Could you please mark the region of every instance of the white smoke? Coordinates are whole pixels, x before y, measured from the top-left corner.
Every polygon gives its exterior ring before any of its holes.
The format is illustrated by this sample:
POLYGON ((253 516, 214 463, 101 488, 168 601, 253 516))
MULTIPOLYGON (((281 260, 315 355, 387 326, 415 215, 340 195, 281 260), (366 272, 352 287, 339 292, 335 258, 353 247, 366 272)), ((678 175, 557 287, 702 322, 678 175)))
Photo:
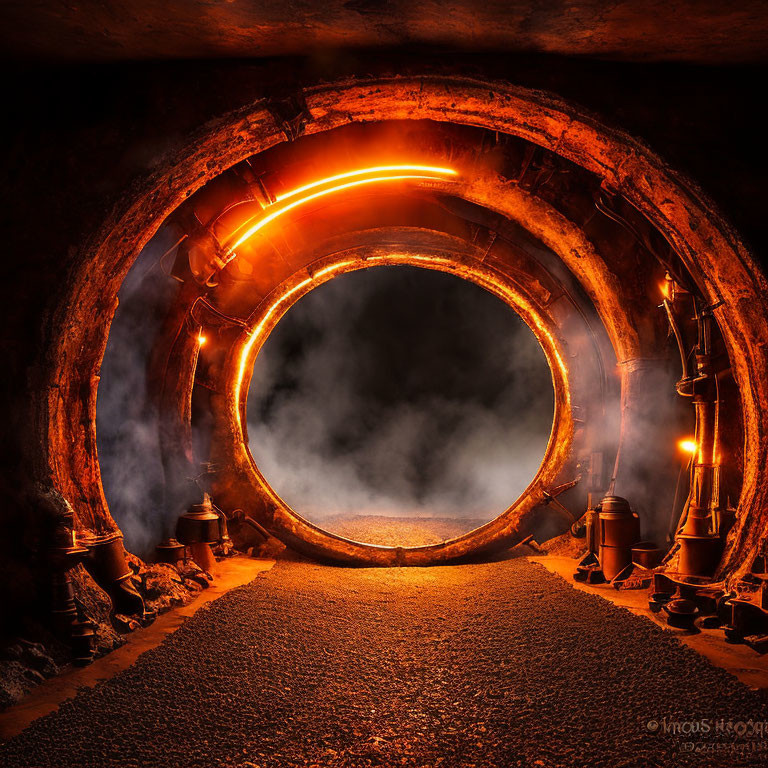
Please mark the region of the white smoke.
POLYGON ((111 328, 101 369, 97 403, 97 444, 103 487, 110 511, 124 535, 126 548, 137 555, 145 556, 151 553, 162 538, 170 521, 165 521, 164 502, 164 479, 160 455, 157 409, 151 401, 147 389, 147 364, 157 331, 178 285, 156 266, 158 260, 173 243, 171 232, 163 227, 143 250, 120 288, 119 303, 111 328))
POLYGON ((542 349, 523 321, 497 298, 459 278, 405 267, 378 267, 363 273, 351 273, 325 284, 301 299, 278 324, 257 359, 249 393, 248 424, 250 450, 266 478, 287 503, 302 515, 317 522, 340 513, 493 519, 515 500, 534 477, 546 448, 552 423, 553 395, 550 372, 542 349), (449 334, 463 335, 459 349, 473 348, 474 370, 457 369, 449 334), (422 290, 423 307, 403 307, 402 302, 418 299, 422 290), (422 326, 417 323, 421 312, 437 314, 422 326), (415 364, 411 367, 400 365, 400 356, 415 364))
MULTIPOLYGON (((248 425, 250 450, 273 488, 300 514, 319 523, 338 514, 491 520, 516 499, 536 473, 550 435, 553 401, 550 373, 543 352, 525 324, 495 297, 457 277, 404 267, 381 267, 340 277, 306 295, 278 325, 258 357, 249 393, 248 425), (452 346, 453 336, 464 340, 452 346)), ((177 286, 155 263, 172 244, 172 233, 162 228, 139 258, 123 284, 102 367, 97 406, 98 449, 105 495, 130 551, 146 556, 172 527, 179 512, 165 497, 156 411, 147 392, 146 365, 161 321, 177 286)), ((677 471, 676 438, 691 431, 692 409, 674 393, 678 365, 671 354, 672 366, 658 371, 652 407, 635 419, 637 438, 624 446, 616 492, 626 496, 641 515, 644 534, 662 543, 668 526, 677 471)), ((617 435, 620 423, 607 420, 605 430, 617 435)))

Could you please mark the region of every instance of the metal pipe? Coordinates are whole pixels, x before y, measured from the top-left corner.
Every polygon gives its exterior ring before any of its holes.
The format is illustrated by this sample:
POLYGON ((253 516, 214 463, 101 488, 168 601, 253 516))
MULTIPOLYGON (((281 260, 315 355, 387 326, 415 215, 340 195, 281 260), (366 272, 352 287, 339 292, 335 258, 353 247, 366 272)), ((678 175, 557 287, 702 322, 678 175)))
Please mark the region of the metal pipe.
POLYGON ((698 343, 696 349, 696 376, 677 389, 681 394, 693 397, 696 421, 696 452, 693 466, 689 507, 685 521, 677 537, 680 548, 679 566, 681 573, 693 576, 708 576, 714 572, 722 552, 722 543, 716 529, 720 506, 718 439, 719 417, 719 387, 713 365, 712 342, 712 316, 710 307, 699 311, 694 300, 698 330, 698 343))
POLYGON ((664 308, 672 331, 675 337, 681 359, 682 373, 682 379, 689 379, 688 362, 682 332, 672 311, 671 301, 666 296, 663 300, 662 305, 664 308))
POLYGON ((264 540, 268 540, 272 535, 262 526, 256 521, 248 516, 243 516, 242 522, 248 525, 259 533, 264 539, 264 540))

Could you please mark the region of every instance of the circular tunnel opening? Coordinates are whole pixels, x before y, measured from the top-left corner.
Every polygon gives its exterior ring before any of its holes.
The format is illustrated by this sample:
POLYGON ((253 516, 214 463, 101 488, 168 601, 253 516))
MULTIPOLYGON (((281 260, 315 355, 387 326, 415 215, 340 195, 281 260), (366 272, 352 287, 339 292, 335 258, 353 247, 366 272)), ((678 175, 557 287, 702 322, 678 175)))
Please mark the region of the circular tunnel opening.
MULTIPOLYGON (((676 395, 672 374, 657 387, 678 352, 691 363, 697 339, 711 338, 712 312, 725 313, 726 304, 709 304, 675 251, 625 199, 601 193, 598 176, 516 139, 494 143, 496 154, 479 168, 466 161, 479 135, 435 133, 432 123, 424 129, 434 139, 425 155, 432 171, 456 165, 456 175, 388 179, 386 189, 358 185, 334 198, 325 185, 340 179, 324 166, 313 174, 302 164, 256 154, 210 181, 168 217, 169 240, 154 256, 155 271, 176 282, 167 311, 157 313, 158 329, 141 354, 146 366, 133 366, 146 381, 128 387, 127 376, 117 375, 127 400, 135 400, 145 385, 149 441, 139 440, 140 461, 131 469, 124 459, 126 410, 117 408, 115 423, 102 428, 112 336, 108 345, 99 393, 99 457, 104 485, 93 504, 102 506, 105 491, 117 523, 125 529, 125 513, 140 519, 143 547, 171 536, 178 518, 207 491, 232 523, 233 536, 241 546, 251 543, 249 519, 297 550, 345 562, 423 564, 485 552, 518 540, 541 522, 542 510, 560 509, 560 522, 541 539, 565 532, 578 514, 609 490, 630 498, 642 517, 645 535, 668 537, 669 505, 675 518, 685 509, 686 483, 675 492, 676 468, 662 465, 678 443, 658 399, 676 395), (251 439, 253 456, 247 450, 246 392, 257 353, 282 316, 296 300, 335 273, 375 262, 424 263, 475 280, 515 308, 534 330, 551 365, 555 386, 555 424, 545 460, 526 494, 502 499, 488 524, 452 539, 445 532, 419 551, 392 552, 390 547, 360 544, 361 535, 345 542, 303 519, 317 498, 302 506, 281 488, 251 439), (154 455, 153 492, 119 505, 109 462, 126 476, 129 496, 151 476, 139 470, 154 455), (273 222, 282 211, 281 227, 255 231, 233 251, 220 250, 232 227, 273 222), (672 318, 681 326, 682 350, 675 350, 660 299, 668 291, 672 318), (589 213, 588 239, 572 216, 577 192, 589 213), (301 211, 287 208, 303 189, 311 199, 301 211), (281 168, 301 168, 307 179, 284 177, 281 168), (542 177, 547 181, 548 201, 533 194, 542 177)), ((721 393, 730 391, 724 351, 717 338, 706 353, 721 393)), ((736 456, 733 475, 721 496, 729 507, 739 491, 740 467, 736 456)), ((366 160, 332 169, 355 177, 376 169, 366 160)), ((742 432, 737 418, 716 420, 735 425, 731 447, 742 432)), ((422 487, 415 498, 417 510, 431 494, 422 487)), ((312 155, 329 157, 314 144, 312 155)), ((284 151, 304 145, 304 137, 284 151)), ((127 545, 137 538, 126 530, 127 545)), ((305 139, 320 141, 322 131, 305 139)))
POLYGON ((297 514, 326 531, 369 545, 416 546, 435 544, 462 535, 497 517, 525 490, 540 466, 552 429, 554 398, 551 372, 543 350, 527 325, 506 303, 474 283, 451 274, 403 265, 383 266, 343 274, 309 292, 288 310, 264 343, 255 362, 246 404, 250 454, 273 489, 297 514))

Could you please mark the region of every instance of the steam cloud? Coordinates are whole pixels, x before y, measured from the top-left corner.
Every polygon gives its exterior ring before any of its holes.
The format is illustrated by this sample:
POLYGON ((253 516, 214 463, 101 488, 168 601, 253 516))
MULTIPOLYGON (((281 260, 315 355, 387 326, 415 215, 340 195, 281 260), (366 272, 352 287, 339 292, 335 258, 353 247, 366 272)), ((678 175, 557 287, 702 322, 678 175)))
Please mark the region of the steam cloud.
MULTIPOLYGON (((377 515, 491 520, 513 502, 533 478, 544 452, 551 428, 553 396, 550 373, 542 351, 529 329, 506 305, 480 288, 451 275, 404 267, 379 267, 338 277, 305 296, 288 312, 267 341, 256 362, 248 400, 249 448, 274 489, 300 514, 321 524, 335 515, 377 515)), ((142 253, 123 284, 102 367, 97 406, 97 439, 104 491, 112 513, 124 533, 127 549, 146 557, 171 529, 187 501, 166 499, 158 436, 158 415, 147 393, 146 370, 153 341, 177 285, 156 268, 157 259, 172 245, 170 233, 162 228, 142 253)), ((664 542, 679 463, 674 453, 676 438, 691 431, 692 409, 675 396, 673 383, 679 372, 671 354, 672 364, 647 385, 655 392, 650 409, 634 415, 636 436, 623 449, 616 492, 627 496, 640 513, 645 536, 664 542)), ((619 434, 618 401, 607 409, 616 415, 606 423, 607 432, 619 434)))
POLYGON ((142 252, 123 283, 118 294, 119 304, 112 325, 102 365, 97 402, 97 444, 104 491, 111 513, 122 530, 127 549, 140 556, 149 556, 182 509, 170 510, 164 498, 164 480, 160 454, 157 410, 148 397, 146 375, 147 363, 155 337, 165 312, 175 292, 175 283, 154 265, 172 244, 172 234, 162 228, 142 252))
MULTIPOLYGON (((678 516, 688 488, 688 474, 681 470, 681 461, 684 466, 689 457, 681 457, 676 445, 680 437, 694 434, 694 411, 691 403, 676 394, 675 383, 681 376, 679 360, 671 353, 667 358, 650 367, 643 379, 643 391, 635 397, 632 410, 624 414, 627 435, 621 450, 615 492, 629 500, 640 517, 642 536, 661 545, 666 542, 670 529, 676 485, 680 471, 681 492, 676 512, 678 516)), ((621 424, 617 421, 615 429, 617 434, 621 424)))
POLYGON ((531 481, 543 457, 552 424, 553 398, 551 375, 542 349, 523 321, 496 297, 456 276, 407 267, 379 267, 338 277, 307 294, 285 315, 267 341, 256 362, 248 400, 249 445, 256 462, 274 489, 298 512, 316 523, 340 513, 425 517, 449 517, 491 520, 512 503, 531 481))

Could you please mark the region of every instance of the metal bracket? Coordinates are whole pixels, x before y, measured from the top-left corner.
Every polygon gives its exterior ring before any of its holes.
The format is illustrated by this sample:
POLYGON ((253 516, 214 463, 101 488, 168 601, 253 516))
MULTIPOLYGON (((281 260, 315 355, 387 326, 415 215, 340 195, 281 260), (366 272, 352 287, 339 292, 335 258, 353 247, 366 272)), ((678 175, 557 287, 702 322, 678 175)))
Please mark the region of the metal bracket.
POLYGON ((298 91, 286 97, 280 98, 271 98, 267 100, 266 107, 285 136, 288 141, 293 141, 302 135, 307 124, 314 120, 307 106, 302 92, 298 91))

